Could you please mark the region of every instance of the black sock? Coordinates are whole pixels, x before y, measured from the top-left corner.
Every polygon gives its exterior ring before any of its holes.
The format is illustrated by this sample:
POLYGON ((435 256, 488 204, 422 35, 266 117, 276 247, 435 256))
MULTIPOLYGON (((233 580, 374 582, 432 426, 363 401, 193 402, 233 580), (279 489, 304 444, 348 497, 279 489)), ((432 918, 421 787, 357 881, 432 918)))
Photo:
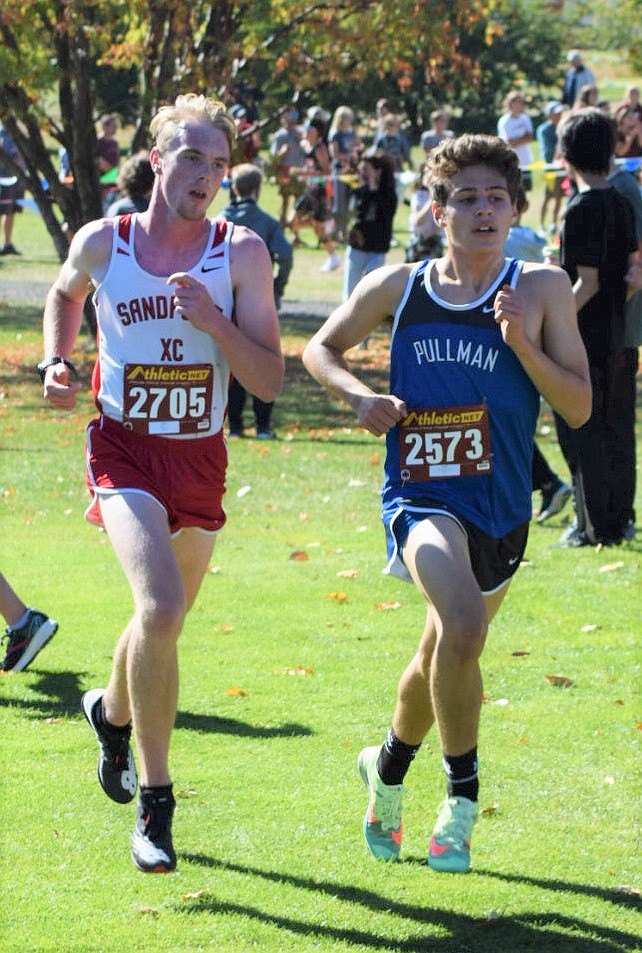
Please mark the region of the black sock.
POLYGON ((157 786, 140 786, 140 794, 141 800, 148 801, 146 802, 161 800, 165 798, 172 798, 173 789, 173 785, 171 782, 169 785, 157 786))
POLYGON ((477 747, 463 755, 452 757, 443 755, 443 764, 448 778, 447 791, 449 797, 464 797, 474 802, 478 800, 479 783, 478 778, 478 772, 477 747))
POLYGON ((401 741, 395 734, 392 728, 390 728, 386 740, 381 749, 377 763, 377 769, 382 781, 388 785, 397 785, 402 783, 410 765, 421 745, 409 745, 401 741))

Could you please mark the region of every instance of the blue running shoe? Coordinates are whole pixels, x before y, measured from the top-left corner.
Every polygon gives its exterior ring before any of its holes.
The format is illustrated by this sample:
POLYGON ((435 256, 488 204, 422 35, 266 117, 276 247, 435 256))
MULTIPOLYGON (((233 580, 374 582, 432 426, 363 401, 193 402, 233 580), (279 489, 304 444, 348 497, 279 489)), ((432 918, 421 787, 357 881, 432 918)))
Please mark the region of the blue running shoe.
POLYGON ((428 860, 428 865, 433 869, 441 872, 464 873, 470 869, 470 843, 472 830, 478 815, 478 804, 464 797, 447 797, 443 803, 431 839, 428 860))
POLYGON ((365 839, 369 849, 375 858, 385 860, 398 860, 402 839, 402 827, 401 810, 403 785, 385 785, 377 772, 377 763, 380 747, 373 746, 363 749, 358 757, 358 767, 364 784, 368 787, 370 796, 368 807, 364 820, 363 829, 365 839))

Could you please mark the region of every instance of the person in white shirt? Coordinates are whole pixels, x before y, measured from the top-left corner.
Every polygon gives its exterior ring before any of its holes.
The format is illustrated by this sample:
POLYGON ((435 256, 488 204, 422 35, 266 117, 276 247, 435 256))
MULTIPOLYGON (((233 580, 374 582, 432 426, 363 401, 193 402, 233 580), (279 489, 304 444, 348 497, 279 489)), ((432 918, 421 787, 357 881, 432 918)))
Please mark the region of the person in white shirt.
POLYGON ((497 125, 497 135, 507 143, 517 153, 525 190, 529 190, 531 186, 531 179, 529 167, 533 161, 533 154, 530 144, 535 138, 533 123, 525 110, 525 102, 522 94, 515 89, 507 95, 504 101, 504 107, 505 111, 499 119, 497 125))

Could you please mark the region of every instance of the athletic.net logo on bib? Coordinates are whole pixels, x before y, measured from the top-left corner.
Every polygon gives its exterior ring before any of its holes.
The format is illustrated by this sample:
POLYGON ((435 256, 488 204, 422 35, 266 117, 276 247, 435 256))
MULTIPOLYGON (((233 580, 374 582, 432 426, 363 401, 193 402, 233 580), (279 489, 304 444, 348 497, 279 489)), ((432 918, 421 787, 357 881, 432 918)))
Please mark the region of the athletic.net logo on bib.
POLYGON ((124 370, 123 426, 137 433, 153 435, 192 434, 209 429, 213 387, 213 368, 210 364, 193 365, 126 364, 124 370))
POLYGON ((420 409, 411 411, 399 426, 400 477, 405 482, 413 482, 464 476, 488 474, 492 471, 492 458, 488 409, 484 404, 442 408, 420 409))

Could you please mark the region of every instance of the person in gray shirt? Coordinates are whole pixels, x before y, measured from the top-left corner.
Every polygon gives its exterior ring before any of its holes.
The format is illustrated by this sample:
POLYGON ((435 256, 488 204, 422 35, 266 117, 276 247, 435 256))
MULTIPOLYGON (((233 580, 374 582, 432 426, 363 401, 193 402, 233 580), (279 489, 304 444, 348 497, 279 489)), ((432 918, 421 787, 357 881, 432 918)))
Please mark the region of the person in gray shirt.
MULTIPOLYGON (((293 263, 293 250, 284 233, 279 221, 261 209, 258 202, 263 177, 260 168, 250 164, 241 164, 233 167, 231 175, 231 187, 232 199, 222 212, 223 218, 252 229, 265 243, 275 266, 274 285, 275 302, 278 310, 293 263)), ((228 412, 230 437, 243 437, 243 412, 246 400, 246 389, 232 376, 228 392, 228 412)), ((277 436, 271 426, 273 402, 267 403, 254 396, 253 406, 257 439, 273 439, 277 436)))

